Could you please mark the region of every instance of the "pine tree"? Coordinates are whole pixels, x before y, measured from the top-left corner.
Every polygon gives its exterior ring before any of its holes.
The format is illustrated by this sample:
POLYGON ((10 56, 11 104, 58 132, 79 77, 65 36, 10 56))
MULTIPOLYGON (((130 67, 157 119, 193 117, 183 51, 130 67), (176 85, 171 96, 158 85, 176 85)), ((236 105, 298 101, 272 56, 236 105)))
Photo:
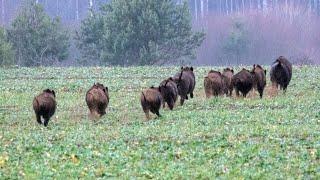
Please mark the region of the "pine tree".
POLYGON ((123 65, 150 65, 157 64, 172 63, 182 59, 192 59, 196 48, 200 46, 204 38, 204 34, 200 32, 193 32, 191 26, 191 15, 187 3, 177 4, 172 0, 155 0, 151 1, 139 0, 134 0, 130 1, 124 0, 112 0, 111 2, 103 5, 98 14, 88 17, 82 22, 81 29, 77 36, 78 46, 84 58, 97 59, 101 64, 123 65), (89 58, 87 53, 92 51, 89 58))

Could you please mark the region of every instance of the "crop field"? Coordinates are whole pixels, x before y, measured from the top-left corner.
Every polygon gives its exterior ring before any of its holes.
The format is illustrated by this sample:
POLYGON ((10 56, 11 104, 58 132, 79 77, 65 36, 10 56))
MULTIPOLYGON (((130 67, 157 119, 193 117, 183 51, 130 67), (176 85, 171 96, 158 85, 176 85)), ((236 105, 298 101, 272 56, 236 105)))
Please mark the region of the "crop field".
MULTIPOLYGON (((179 71, 179 67, 79 68, 22 68, 0 69, 0 179, 37 179, 116 178, 194 179, 198 178, 203 179, 215 177, 228 178, 300 178, 307 179, 320 177, 320 67, 301 66, 303 67, 294 67, 292 80, 285 95, 281 91, 275 96, 270 89, 269 75, 266 95, 261 99, 253 91, 248 98, 224 97, 205 99, 203 87, 203 78, 211 67, 196 67, 195 72, 197 80, 195 98, 187 100, 184 106, 177 105, 173 111, 166 109, 160 109, 161 119, 152 114, 152 119, 147 121, 140 105, 141 90, 152 85, 157 85, 164 79, 179 71), (94 122, 89 119, 85 98, 86 92, 95 82, 100 82, 109 87, 110 101, 106 115, 94 122), (45 88, 51 88, 56 91, 57 111, 51 119, 47 128, 37 124, 32 107, 32 99, 45 88)), ((221 66, 212 69, 222 70, 221 66)), ((235 71, 240 71, 240 66, 235 71)))

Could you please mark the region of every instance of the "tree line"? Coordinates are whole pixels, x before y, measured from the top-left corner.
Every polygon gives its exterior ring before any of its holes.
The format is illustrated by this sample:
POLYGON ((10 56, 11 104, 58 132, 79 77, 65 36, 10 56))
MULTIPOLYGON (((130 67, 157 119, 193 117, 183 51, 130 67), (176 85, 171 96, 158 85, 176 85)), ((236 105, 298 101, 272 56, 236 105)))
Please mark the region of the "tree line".
MULTIPOLYGON (((194 19, 199 20, 206 17, 209 14, 215 13, 222 14, 226 15, 236 13, 243 13, 249 10, 256 10, 265 11, 269 9, 285 6, 293 10, 298 6, 304 7, 306 12, 314 12, 320 16, 320 0, 187 0, 194 19)), ((78 23, 87 16, 88 12, 92 8, 96 10, 105 3, 111 0, 36 0, 36 2, 40 3, 44 8, 47 13, 52 17, 60 16, 62 23, 70 23, 74 24, 78 23)), ((9 24, 13 19, 16 15, 19 8, 25 4, 25 0, 1 0, 0 12, 1 12, 0 24, 9 24)), ((185 0, 173 0, 177 4, 181 4, 185 0)))
POLYGON ((123 66, 132 65, 147 65, 173 63, 190 60, 194 58, 196 48, 199 47, 204 39, 204 33, 192 31, 191 16, 187 3, 176 4, 173 0, 164 1, 160 0, 149 1, 139 0, 132 1, 122 0, 112 0, 108 3, 102 4, 97 12, 93 7, 86 17, 81 21, 79 29, 75 31, 69 31, 64 28, 59 17, 51 18, 45 10, 42 4, 38 0, 26 3, 8 28, 1 28, 0 35, 0 64, 4 66, 14 64, 25 66, 44 66, 52 65, 66 60, 69 54, 70 41, 75 41, 75 44, 80 53, 78 63, 84 65, 119 65, 123 66))

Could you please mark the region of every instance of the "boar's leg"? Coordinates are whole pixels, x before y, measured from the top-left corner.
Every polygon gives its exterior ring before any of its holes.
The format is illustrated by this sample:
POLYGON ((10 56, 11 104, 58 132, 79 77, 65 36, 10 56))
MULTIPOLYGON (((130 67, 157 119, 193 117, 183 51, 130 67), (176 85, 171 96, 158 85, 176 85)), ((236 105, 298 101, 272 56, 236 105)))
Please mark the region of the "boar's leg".
POLYGON ((263 96, 263 88, 258 88, 258 91, 260 95, 260 98, 264 97, 263 96))
POLYGON ((156 110, 155 114, 159 117, 161 117, 160 112, 159 114, 159 110, 156 110))
POLYGON ((36 114, 36 119, 39 124, 42 124, 41 117, 39 114, 36 114))
POLYGON ((181 96, 180 99, 180 105, 182 106, 183 105, 185 100, 183 96, 181 96))
POLYGON ((193 92, 191 92, 190 95, 191 98, 195 97, 194 96, 193 92))
POLYGON ((49 117, 47 116, 42 117, 44 118, 44 126, 47 127, 49 121, 49 117))

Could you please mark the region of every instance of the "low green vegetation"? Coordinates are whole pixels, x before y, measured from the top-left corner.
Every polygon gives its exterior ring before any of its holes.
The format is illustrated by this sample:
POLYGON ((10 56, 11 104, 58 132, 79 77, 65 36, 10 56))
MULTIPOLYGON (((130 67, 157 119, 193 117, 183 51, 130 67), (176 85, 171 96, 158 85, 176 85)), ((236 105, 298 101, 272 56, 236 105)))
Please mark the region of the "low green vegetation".
POLYGON ((294 67, 293 78, 286 95, 280 93, 274 97, 269 96, 269 86, 263 99, 251 94, 248 99, 222 97, 205 100, 203 85, 203 78, 210 67, 195 68, 197 80, 195 98, 187 101, 184 106, 177 106, 173 111, 160 109, 163 117, 146 121, 139 100, 141 90, 152 85, 158 85, 160 81, 174 74, 180 69, 174 67, 94 68, 24 68, 0 69, 0 179, 15 179, 19 178, 30 179, 48 178, 65 179, 110 177, 133 178, 163 178, 167 179, 202 178, 220 177, 225 178, 316 178, 320 176, 320 83, 320 67, 294 67), (107 114, 95 122, 89 121, 88 110, 85 103, 85 93, 95 82, 100 82, 108 86, 111 99, 107 114), (49 123, 48 128, 37 125, 32 107, 32 98, 46 88, 51 88, 56 91, 58 104, 56 113, 49 123))

